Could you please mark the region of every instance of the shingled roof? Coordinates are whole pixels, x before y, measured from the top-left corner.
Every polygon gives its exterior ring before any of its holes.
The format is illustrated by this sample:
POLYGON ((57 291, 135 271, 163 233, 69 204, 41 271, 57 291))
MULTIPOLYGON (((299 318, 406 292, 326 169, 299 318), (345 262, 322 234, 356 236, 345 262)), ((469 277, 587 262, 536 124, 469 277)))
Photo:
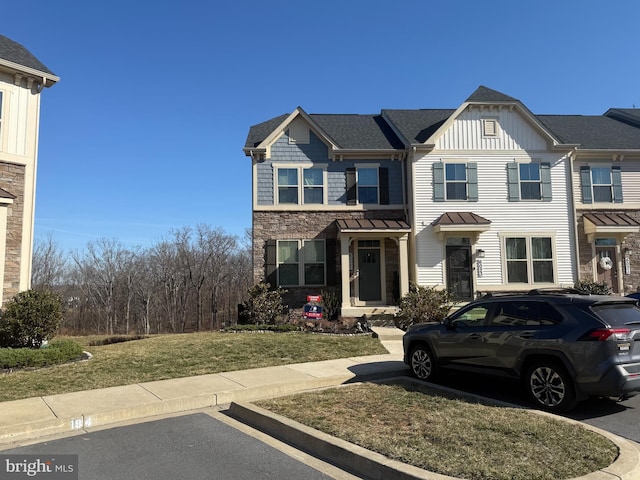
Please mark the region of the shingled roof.
POLYGON ((55 74, 50 70, 22 45, 0 34, 0 59, 50 75, 55 77, 55 74))
MULTIPOLYGON (((334 114, 313 114, 308 116, 342 149, 365 150, 374 150, 405 149, 411 145, 424 143, 455 113, 457 109, 422 109, 410 110, 382 109, 380 115, 334 114)), ((517 102, 559 141, 564 144, 575 145, 584 150, 640 150, 640 109, 611 109, 602 116, 565 115, 536 115, 528 111, 519 100, 481 85, 464 103, 484 103, 517 102)), ((254 147, 264 140, 288 116, 284 115, 251 127, 245 148, 254 147)))

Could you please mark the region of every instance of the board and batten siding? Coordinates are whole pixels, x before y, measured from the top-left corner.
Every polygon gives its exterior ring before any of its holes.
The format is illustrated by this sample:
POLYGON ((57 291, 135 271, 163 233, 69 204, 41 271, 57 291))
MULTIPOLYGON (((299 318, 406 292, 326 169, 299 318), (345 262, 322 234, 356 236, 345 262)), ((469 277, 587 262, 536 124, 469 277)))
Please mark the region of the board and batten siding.
POLYGON ((435 150, 443 150, 492 151, 496 150, 503 151, 507 150, 548 151, 548 143, 517 111, 506 109, 497 110, 481 109, 477 108, 467 108, 452 124, 448 130, 436 140, 435 150), (482 132, 482 119, 494 119, 498 121, 499 128, 497 137, 483 137, 482 132))
POLYGON ((446 281, 444 268, 445 242, 431 224, 444 212, 472 212, 491 221, 491 229, 479 235, 475 248, 485 250, 482 277, 476 279, 475 289, 506 286, 506 280, 503 276, 503 236, 533 235, 550 236, 554 239, 555 276, 558 284, 573 285, 574 279, 573 217, 568 189, 569 157, 550 152, 547 141, 516 112, 506 110, 489 112, 475 109, 463 113, 437 141, 436 146, 448 150, 435 150, 414 160, 414 171, 417 280, 419 284, 444 286, 446 281), (435 162, 475 162, 477 166, 478 188, 478 201, 454 201, 434 202, 433 183, 433 166, 435 162), (510 202, 508 194, 507 165, 514 161, 520 162, 540 161, 550 164, 552 200, 548 202, 538 201, 524 201, 510 202), (495 139, 482 138, 481 118, 499 117, 501 135, 495 139))
POLYGON ((631 159, 627 158, 622 161, 618 161, 614 162, 609 159, 604 158, 601 160, 579 160, 574 163, 572 179, 573 191, 576 206, 582 208, 615 208, 616 210, 627 209, 631 209, 636 210, 640 209, 640 159, 631 159), (619 166, 622 180, 623 203, 596 203, 582 204, 581 177, 580 169, 584 166, 597 167, 604 167, 619 166))

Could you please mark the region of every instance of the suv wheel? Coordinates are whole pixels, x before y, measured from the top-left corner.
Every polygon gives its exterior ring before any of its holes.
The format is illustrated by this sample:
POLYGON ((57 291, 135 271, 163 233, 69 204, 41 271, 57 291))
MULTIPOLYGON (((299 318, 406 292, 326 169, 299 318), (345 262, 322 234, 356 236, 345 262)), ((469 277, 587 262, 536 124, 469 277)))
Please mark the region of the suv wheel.
POLYGON ((557 412, 562 412, 572 409, 576 404, 576 397, 572 381, 564 368, 554 362, 548 361, 544 361, 533 364, 527 371, 525 381, 526 388, 528 392, 538 406, 544 409, 557 412))
POLYGON ((435 358, 426 344, 420 344, 412 348, 410 355, 410 365, 412 372, 418 379, 425 380, 433 379, 435 375, 435 358))

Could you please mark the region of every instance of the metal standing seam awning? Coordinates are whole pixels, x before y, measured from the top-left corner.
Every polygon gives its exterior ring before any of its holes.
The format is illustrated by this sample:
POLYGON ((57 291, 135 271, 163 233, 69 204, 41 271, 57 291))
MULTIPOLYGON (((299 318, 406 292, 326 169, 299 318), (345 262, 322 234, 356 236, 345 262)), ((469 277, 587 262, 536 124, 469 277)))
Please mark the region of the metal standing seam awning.
POLYGON ((339 233, 345 233, 356 234, 359 236, 370 234, 379 236, 383 233, 385 236, 394 237, 403 236, 411 231, 410 225, 402 220, 388 219, 349 219, 345 220, 341 219, 336 221, 339 233))
POLYGON ((625 213, 603 213, 598 212, 594 213, 583 213, 584 227, 584 231, 587 236, 588 241, 592 243, 597 235, 602 236, 608 235, 614 237, 621 242, 627 235, 640 232, 640 223, 625 213))
POLYGON ((435 232, 440 234, 441 240, 446 233, 468 233, 476 236, 483 232, 490 230, 491 221, 483 217, 472 212, 446 212, 437 218, 432 224, 435 232))

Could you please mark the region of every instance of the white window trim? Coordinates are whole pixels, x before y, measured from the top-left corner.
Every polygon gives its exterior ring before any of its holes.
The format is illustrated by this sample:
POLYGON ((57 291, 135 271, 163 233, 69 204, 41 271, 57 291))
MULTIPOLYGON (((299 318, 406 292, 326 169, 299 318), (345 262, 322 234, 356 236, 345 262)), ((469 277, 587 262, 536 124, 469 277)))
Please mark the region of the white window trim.
POLYGON ((540 202, 542 199, 542 171, 541 167, 542 161, 539 159, 527 159, 529 160, 516 161, 518 168, 518 188, 519 200, 523 202, 540 202), (539 180, 537 182, 533 181, 523 181, 521 177, 520 166, 523 164, 536 164, 538 167, 539 180), (531 199, 533 198, 522 198, 522 183, 537 183, 539 187, 539 198, 531 199))
POLYGON ((589 175, 590 175, 592 202, 594 204, 602 204, 609 205, 614 203, 613 178, 613 170, 612 165, 598 165, 596 166, 590 166, 590 170, 589 175), (595 169, 602 170, 608 170, 609 174, 609 184, 595 184, 593 175, 595 169), (596 196, 595 189, 596 185, 598 187, 603 187, 608 186, 611 198, 611 200, 607 201, 602 201, 596 200, 596 196))
POLYGON ((469 188, 468 190, 469 180, 467 170, 467 166, 468 160, 464 159, 452 159, 450 160, 443 160, 443 164, 444 190, 445 201, 453 202, 457 201, 464 202, 468 202, 469 194, 469 188), (457 181, 448 181, 447 178, 446 169, 448 164, 464 164, 465 168, 465 182, 457 181), (448 198, 447 189, 447 183, 465 183, 465 199, 460 199, 454 198, 452 199, 448 198))
POLYGON ((305 204, 308 206, 313 206, 328 205, 328 182, 327 167, 324 165, 316 165, 307 163, 303 164, 298 163, 286 164, 282 164, 273 165, 274 173, 273 178, 274 204, 278 206, 292 207, 297 206, 305 206, 304 199, 304 186, 303 182, 304 176, 304 170, 309 169, 315 169, 322 170, 323 178, 323 199, 321 204, 317 203, 305 204), (279 198, 278 169, 297 169, 298 173, 297 198, 298 198, 297 203, 281 203, 279 198))
POLYGON ((325 286, 327 277, 327 262, 326 239, 311 239, 281 239, 276 241, 276 264, 278 273, 277 282, 278 286, 286 287, 305 287, 303 286, 316 287, 325 286), (324 259, 323 266, 324 276, 322 284, 306 284, 304 280, 304 272, 306 264, 315 264, 320 262, 305 262, 304 255, 304 243, 311 241, 318 241, 322 242, 324 250, 324 259), (297 242, 298 256, 298 285, 283 285, 280 280, 279 267, 284 263, 280 261, 280 248, 279 250, 280 242, 297 242))
POLYGON ((518 285, 531 285, 540 286, 553 285, 557 284, 558 272, 557 262, 558 262, 556 246, 556 236, 555 232, 540 231, 542 232, 504 232, 500 234, 501 250, 501 257, 503 281, 503 285, 517 286, 518 285), (553 282, 533 282, 533 259, 531 256, 531 239, 534 238, 550 238, 552 251, 553 275, 553 282), (509 282, 507 265, 508 261, 506 254, 506 240, 509 238, 525 238, 526 242, 527 256, 527 282, 509 282))

